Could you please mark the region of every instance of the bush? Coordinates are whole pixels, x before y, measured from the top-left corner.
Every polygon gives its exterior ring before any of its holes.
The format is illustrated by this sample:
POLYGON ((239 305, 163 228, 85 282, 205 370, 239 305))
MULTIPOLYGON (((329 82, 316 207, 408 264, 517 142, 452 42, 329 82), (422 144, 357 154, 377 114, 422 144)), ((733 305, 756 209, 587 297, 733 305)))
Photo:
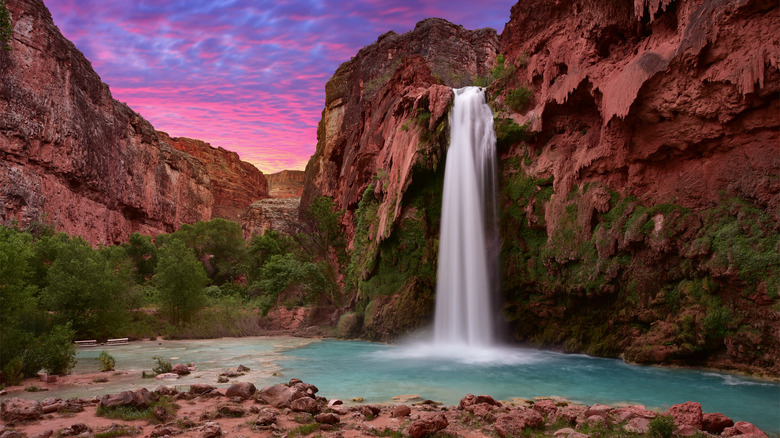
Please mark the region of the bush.
POLYGON ((507 96, 505 101, 509 108, 516 112, 522 112, 526 108, 530 101, 533 96, 533 90, 522 86, 518 88, 510 91, 507 96))
POLYGON ((157 361, 157 366, 152 369, 153 373, 160 374, 169 373, 172 371, 172 367, 171 362, 166 360, 160 356, 154 356, 153 359, 157 361))
POLYGON ((648 434, 651 436, 665 438, 672 438, 675 429, 675 425, 674 418, 669 415, 663 415, 657 417, 650 421, 649 426, 648 434))
POLYGON ((22 371, 23 363, 21 357, 15 357, 5 364, 2 370, 2 380, 4 384, 9 385, 18 385, 22 380, 23 376, 22 371))
POLYGON ((73 343, 74 331, 71 329, 70 322, 65 325, 55 326, 44 340, 41 347, 40 351, 42 366, 50 374, 56 374, 61 375, 69 373, 76 363, 76 347, 73 343))
POLYGON ((101 362, 100 369, 101 372, 109 371, 113 371, 115 366, 115 358, 105 351, 101 351, 97 359, 101 362))

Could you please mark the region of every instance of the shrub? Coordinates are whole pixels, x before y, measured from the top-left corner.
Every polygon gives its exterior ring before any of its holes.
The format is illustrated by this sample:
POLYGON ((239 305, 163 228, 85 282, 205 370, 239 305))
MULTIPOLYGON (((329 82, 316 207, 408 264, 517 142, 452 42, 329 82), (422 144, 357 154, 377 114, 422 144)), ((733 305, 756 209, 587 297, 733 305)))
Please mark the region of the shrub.
POLYGON ((675 424, 674 419, 671 415, 662 415, 657 417, 650 421, 648 433, 651 436, 665 438, 672 438, 675 428, 675 424))
POLYGON ((172 367, 171 362, 166 360, 160 356, 154 356, 153 359, 157 361, 157 366, 152 369, 153 373, 160 374, 169 373, 172 371, 172 367))
POLYGON ((22 372, 23 362, 21 357, 16 357, 12 359, 3 367, 2 372, 3 382, 8 385, 16 385, 21 383, 23 376, 22 372))
POLYGON ((115 358, 105 351, 101 351, 97 359, 101 363, 100 368, 101 372, 109 371, 113 371, 115 366, 115 358))
POLYGON ((505 101, 509 108, 516 112, 522 112, 526 108, 530 101, 533 96, 533 90, 522 86, 518 88, 510 91, 507 96, 505 101))
POLYGON ((70 322, 65 325, 55 326, 44 340, 40 350, 41 360, 43 368, 50 374, 67 374, 76 365, 76 347, 73 343, 74 331, 71 329, 70 322))

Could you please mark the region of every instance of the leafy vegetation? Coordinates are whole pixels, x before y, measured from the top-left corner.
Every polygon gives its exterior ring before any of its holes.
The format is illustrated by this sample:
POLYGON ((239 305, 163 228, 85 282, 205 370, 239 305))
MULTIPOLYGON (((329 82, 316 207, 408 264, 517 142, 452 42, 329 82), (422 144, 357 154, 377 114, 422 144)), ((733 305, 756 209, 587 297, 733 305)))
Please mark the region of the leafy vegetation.
POLYGON ((526 109, 527 106, 530 102, 533 96, 533 90, 522 86, 509 91, 507 95, 505 102, 509 108, 515 112, 519 113, 526 109))
POLYGON ((156 408, 162 408, 166 413, 165 417, 171 418, 175 417, 175 413, 180 408, 175 403, 173 399, 167 396, 161 396, 159 400, 152 402, 147 408, 140 408, 128 405, 123 405, 108 407, 99 404, 95 415, 107 418, 126 421, 133 421, 144 420, 150 423, 155 423, 159 422, 155 413, 156 408))
POLYGON ((0 0, 0 46, 4 50, 9 51, 11 50, 10 41, 12 37, 13 33, 13 25, 11 19, 11 17, 4 0, 0 0))

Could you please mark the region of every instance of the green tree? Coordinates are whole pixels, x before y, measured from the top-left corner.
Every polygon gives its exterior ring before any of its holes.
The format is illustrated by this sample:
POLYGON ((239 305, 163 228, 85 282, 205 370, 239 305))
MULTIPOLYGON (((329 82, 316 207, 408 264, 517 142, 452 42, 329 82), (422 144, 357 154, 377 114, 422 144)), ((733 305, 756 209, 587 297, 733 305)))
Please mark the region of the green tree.
POLYGON ((157 248, 152 241, 151 237, 135 232, 129 238, 128 243, 121 244, 134 267, 133 277, 136 283, 142 284, 153 275, 157 262, 157 248))
POLYGON ((204 289, 209 281, 203 266, 197 259, 193 251, 185 246, 184 242, 178 239, 171 239, 159 249, 158 260, 153 281, 157 289, 162 311, 167 314, 174 324, 190 321, 195 314, 205 305, 205 298, 204 289))
POLYGON ((63 323, 71 322, 77 335, 84 336, 107 337, 124 329, 128 316, 124 294, 129 286, 111 250, 94 250, 81 237, 70 240, 62 249, 47 272, 47 286, 42 297, 42 303, 46 309, 55 312, 55 319, 63 323))
MULTIPOLYGON (((182 240, 189 248, 193 249, 197 258, 202 261, 213 284, 223 284, 231 281, 240 274, 245 261, 246 249, 246 243, 239 224, 219 218, 208 221, 201 221, 192 225, 186 224, 169 237, 182 240)), ((161 241, 164 242, 166 238, 164 236, 161 241)))

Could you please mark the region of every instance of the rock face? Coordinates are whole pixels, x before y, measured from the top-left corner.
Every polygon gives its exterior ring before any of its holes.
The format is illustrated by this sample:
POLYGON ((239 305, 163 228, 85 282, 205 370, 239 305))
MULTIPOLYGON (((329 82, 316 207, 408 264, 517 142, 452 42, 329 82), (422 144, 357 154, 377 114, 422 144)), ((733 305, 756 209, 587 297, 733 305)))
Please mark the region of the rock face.
POLYGON ((270 230, 285 233, 289 232, 291 224, 298 218, 300 202, 300 198, 267 198, 252 203, 241 216, 241 225, 244 237, 247 239, 256 234, 262 234, 270 230))
POLYGON ((442 154, 425 145, 419 146, 421 135, 440 126, 452 97, 449 87, 466 85, 476 76, 485 74, 495 61, 498 38, 493 29, 470 31, 441 19, 427 19, 417 24, 414 30, 401 35, 391 32, 381 35, 375 43, 360 50, 354 58, 340 66, 326 86, 326 101, 322 119, 319 125, 317 150, 307 165, 302 205, 307 206, 315 196, 331 196, 340 208, 354 209, 374 176, 381 181, 374 189, 388 200, 382 207, 380 230, 385 228, 385 215, 391 222, 400 215, 402 205, 397 201, 411 182, 412 167, 419 161, 435 160, 442 154), (425 114, 423 119, 409 120, 425 114), (406 129, 400 129, 406 121, 406 129))
POLYGON ((10 50, 0 53, 0 217, 4 224, 16 219, 22 227, 39 220, 54 223, 58 230, 83 237, 94 244, 123 242, 134 231, 146 234, 173 231, 182 224, 211 218, 213 199, 209 176, 199 161, 170 147, 146 120, 125 105, 112 99, 109 89, 92 69, 89 62, 56 28, 46 7, 38 0, 21 0, 7 4, 15 26, 10 50))
POLYGON ((171 138, 166 133, 160 132, 161 138, 176 149, 187 153, 200 160, 203 164, 211 180, 214 199, 212 211, 212 217, 218 217, 239 223, 240 216, 252 202, 269 197, 269 184, 265 175, 253 165, 240 159, 238 153, 226 150, 221 147, 215 148, 208 143, 198 140, 183 137, 171 138))
POLYGON ((126 105, 113 99, 109 89, 93 70, 89 61, 57 29, 48 10, 40 0, 21 0, 7 4, 15 27, 10 50, 0 52, 0 223, 9 224, 13 221, 24 227, 36 222, 51 223, 59 231, 81 236, 94 245, 125 242, 133 231, 150 235, 177 230, 182 224, 219 217, 236 221, 251 202, 268 197, 267 184, 261 172, 248 163, 240 161, 237 154, 194 140, 170 137, 160 132, 126 105))
POLYGON ((440 20, 425 20, 407 35, 385 34, 338 69, 326 87, 326 101, 318 131, 318 149, 307 166, 302 206, 321 195, 331 196, 346 212, 343 217, 353 256, 345 282, 372 300, 364 310, 363 336, 388 340, 431 318, 433 298, 440 192, 447 146, 449 86, 462 86, 484 76, 487 99, 494 109, 500 159, 503 312, 515 337, 526 342, 651 363, 696 363, 778 375, 780 316, 774 311, 780 292, 780 209, 780 92, 780 69, 769 48, 780 44, 780 33, 764 31, 780 27, 779 5, 759 0, 733 0, 715 3, 698 0, 645 1, 518 1, 499 40, 488 30, 470 32, 440 20), (499 66, 496 54, 501 53, 505 62, 499 66))
POLYGON ((305 172, 296 170, 286 170, 272 174, 266 175, 269 188, 269 195, 274 198, 298 198, 302 195, 305 178, 305 172))

